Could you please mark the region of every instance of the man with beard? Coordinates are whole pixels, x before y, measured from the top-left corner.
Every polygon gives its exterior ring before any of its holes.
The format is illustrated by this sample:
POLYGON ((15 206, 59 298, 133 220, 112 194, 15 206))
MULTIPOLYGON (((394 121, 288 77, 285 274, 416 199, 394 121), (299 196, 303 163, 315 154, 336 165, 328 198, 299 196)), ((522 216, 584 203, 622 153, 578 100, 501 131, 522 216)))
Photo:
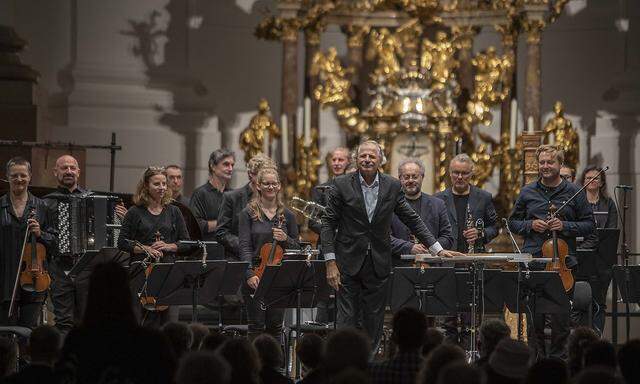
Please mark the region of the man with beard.
POLYGON ((209 179, 206 183, 194 190, 190 203, 190 207, 194 215, 200 226, 202 235, 204 241, 215 241, 216 237, 215 235, 223 194, 227 190, 233 174, 233 170, 235 163, 235 153, 226 149, 217 149, 211 153, 208 164, 209 175, 209 179))
MULTIPOLYGON (((530 253, 535 257, 541 257, 543 243, 552 237, 552 231, 556 231, 559 238, 565 240, 569 249, 569 255, 566 260, 567 267, 574 268, 578 265, 575 258, 576 236, 588 236, 594 229, 594 221, 591 208, 583 191, 579 195, 559 212, 557 217, 548 220, 549 208, 552 203, 558 208, 577 192, 579 188, 576 184, 568 182, 559 175, 564 158, 563 151, 552 145, 541 145, 536 152, 538 163, 540 178, 536 181, 523 187, 516 201, 509 220, 509 227, 514 233, 525 237, 522 252, 530 253)), ((570 313, 550 315, 551 339, 550 357, 567 358, 565 345, 570 332, 569 323, 570 313)), ((545 325, 545 314, 533 313, 533 319, 528 318, 528 337, 529 343, 539 357, 546 355, 544 331, 545 325)), ((537 266, 533 264, 531 268, 543 269, 545 265, 537 266)))
POLYGON ((225 259, 239 261, 239 233, 238 229, 239 223, 239 213, 245 208, 252 197, 256 189, 256 177, 259 171, 264 167, 276 168, 275 162, 270 158, 263 154, 258 154, 251 158, 247 164, 247 172, 249 181, 244 187, 224 193, 221 205, 216 232, 216 240, 225 247, 225 259))
MULTIPOLYGON (((88 278, 90 271, 85 269, 74 280, 67 275, 80 255, 68 254, 61 254, 55 251, 49 266, 52 279, 50 291, 56 326, 64 335, 74 326, 76 320, 81 318, 86 301, 86 297, 88 290, 88 278)), ((58 229, 58 205, 60 201, 65 201, 72 195, 79 196, 91 194, 90 192, 82 188, 78 184, 81 171, 77 160, 72 155, 63 155, 56 160, 54 171, 58 186, 55 192, 45 196, 44 200, 48 207, 52 218, 54 231, 58 229)), ((126 209, 123 204, 118 204, 115 209, 118 216, 122 219, 126 213, 126 209)))
POLYGON ((183 176, 182 167, 176 164, 172 164, 165 167, 167 175, 167 182, 168 186, 172 193, 172 199, 188 207, 190 204, 190 199, 184 195, 182 189, 184 180, 183 176))
POLYGON ((337 325, 341 327, 357 325, 361 312, 363 328, 372 340, 373 350, 377 348, 381 337, 388 289, 388 283, 392 265, 390 235, 393 212, 406 224, 420 241, 428 247, 431 253, 446 257, 457 256, 461 253, 444 250, 419 217, 407 202, 400 183, 394 178, 379 172, 379 168, 384 162, 384 155, 381 147, 376 141, 366 141, 358 147, 357 154, 358 172, 337 177, 334 181, 334 187, 328 192, 326 213, 323 219, 321 236, 326 262, 327 283, 337 291, 337 325))
MULTIPOLYGON (((409 158, 401 161, 398 167, 398 177, 401 183, 407 202, 421 218, 431 233, 436 237, 443 248, 450 250, 454 242, 445 204, 442 200, 421 192, 421 188, 425 171, 425 167, 421 160, 414 158, 409 158)), ((391 226, 391 243, 394 266, 409 266, 413 263, 400 261, 401 254, 423 254, 428 253, 428 249, 423 244, 419 243, 407 228, 394 213, 391 226)))

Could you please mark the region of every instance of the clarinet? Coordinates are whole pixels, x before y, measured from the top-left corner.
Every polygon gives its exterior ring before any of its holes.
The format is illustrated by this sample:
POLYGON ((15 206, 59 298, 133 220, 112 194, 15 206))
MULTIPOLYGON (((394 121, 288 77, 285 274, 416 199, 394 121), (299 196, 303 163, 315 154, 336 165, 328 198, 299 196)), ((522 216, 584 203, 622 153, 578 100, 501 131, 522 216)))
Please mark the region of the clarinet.
MULTIPOLYGON (((471 213, 469 204, 467 204, 466 217, 467 217, 466 222, 466 229, 473 228, 475 228, 473 218, 471 213)), ((468 253, 471 254, 475 253, 475 243, 473 242, 468 242, 468 253)))

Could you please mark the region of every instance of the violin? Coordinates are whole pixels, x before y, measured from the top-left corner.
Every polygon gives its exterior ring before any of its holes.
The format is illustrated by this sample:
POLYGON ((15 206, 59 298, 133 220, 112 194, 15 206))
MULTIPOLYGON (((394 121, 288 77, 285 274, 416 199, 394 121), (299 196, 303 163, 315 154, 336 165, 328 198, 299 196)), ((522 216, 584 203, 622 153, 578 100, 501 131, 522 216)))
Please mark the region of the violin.
MULTIPOLYGON (((147 295, 147 285, 148 279, 152 272, 154 266, 154 262, 148 259, 149 263, 145 270, 145 279, 146 281, 144 287, 140 296, 140 302, 144 309, 150 311, 154 311, 158 312, 167 310, 169 306, 167 305, 157 305, 157 298, 153 296, 147 295)), ((160 232, 156 230, 155 237, 155 242, 161 241, 162 239, 160 232)))
MULTIPOLYGON (((548 271, 555 271, 559 273, 561 279, 566 292, 570 291, 574 284, 574 278, 570 269, 566 265, 566 258, 569 252, 568 244, 562 239, 558 238, 557 231, 552 231, 552 238, 544 242, 542 246, 542 256, 553 260, 547 264, 546 269, 548 271)), ((558 209, 551 202, 547 219, 550 220, 556 217, 558 209)))
MULTIPOLYGON (((275 237, 271 243, 265 243, 260 249, 260 264, 255 271, 256 276, 261 278, 267 265, 279 265, 283 259, 284 253, 283 248, 279 245, 275 237)), ((285 219, 284 218, 284 214, 281 213, 278 218, 276 225, 280 229, 283 227, 285 219)))
MULTIPOLYGON (((51 283, 51 279, 49 274, 44 265, 47 256, 45 246, 37 241, 36 236, 27 228, 23 242, 22 250, 17 274, 9 310, 9 317, 13 312, 18 283, 23 290, 29 292, 44 292, 48 290, 51 283)), ((31 209, 29 213, 28 219, 36 219, 36 209, 31 209)))

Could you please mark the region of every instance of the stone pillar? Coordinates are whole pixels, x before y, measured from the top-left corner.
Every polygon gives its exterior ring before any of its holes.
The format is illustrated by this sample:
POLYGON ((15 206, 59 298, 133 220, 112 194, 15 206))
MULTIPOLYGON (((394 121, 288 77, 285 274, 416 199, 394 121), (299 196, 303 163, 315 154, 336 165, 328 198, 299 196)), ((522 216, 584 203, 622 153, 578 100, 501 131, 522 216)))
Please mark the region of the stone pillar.
POLYGON ((314 90, 318 84, 318 77, 311 74, 312 61, 314 57, 319 50, 320 42, 321 32, 316 29, 307 29, 305 32, 305 97, 309 97, 311 101, 311 127, 319 130, 319 104, 313 96, 314 90))
POLYGON ((541 34, 544 24, 541 20, 528 20, 523 23, 527 34, 527 54, 525 78, 524 113, 525 130, 526 130, 528 118, 533 116, 534 128, 535 132, 540 130, 541 106, 541 51, 540 42, 541 34))
POLYGON ((370 26, 352 25, 347 25, 342 27, 343 32, 347 35, 348 61, 348 66, 353 69, 351 80, 352 84, 352 88, 355 92, 355 95, 352 95, 358 107, 362 107, 366 101, 366 96, 367 80, 366 75, 363 71, 364 59, 364 41, 370 30, 370 26))
POLYGON ((298 27, 286 23, 283 30, 282 39, 283 48, 282 53, 282 80, 281 97, 282 113, 286 115, 287 119, 288 148, 284 149, 289 152, 289 164, 293 162, 293 156, 295 145, 296 113, 298 102, 298 81, 297 77, 298 59, 298 27))

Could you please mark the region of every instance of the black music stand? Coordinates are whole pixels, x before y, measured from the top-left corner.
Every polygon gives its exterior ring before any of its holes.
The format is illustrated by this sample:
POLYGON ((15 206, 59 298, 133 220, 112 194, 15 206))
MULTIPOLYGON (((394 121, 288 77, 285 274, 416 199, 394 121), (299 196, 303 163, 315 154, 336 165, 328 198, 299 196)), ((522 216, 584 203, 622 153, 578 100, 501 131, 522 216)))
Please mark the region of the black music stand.
POLYGON ((217 297, 217 301, 219 314, 219 330, 222 331, 223 327, 223 317, 224 295, 233 295, 237 294, 242 284, 246 279, 246 272, 249 267, 250 262, 227 262, 226 268, 222 277, 222 282, 221 282, 217 297))
POLYGON ((128 265, 131 258, 130 254, 117 248, 105 247, 97 251, 89 250, 84 253, 73 266, 67 275, 73 280, 77 279, 78 275, 90 266, 100 263, 115 262, 121 265, 128 265))
POLYGON ((504 299, 508 309, 513 313, 547 314, 569 313, 569 299, 558 273, 554 271, 502 271, 502 275, 504 299), (519 274, 522 275, 519 282, 519 274))
POLYGON ((457 308, 456 307, 457 295, 455 269, 450 267, 433 267, 427 268, 403 267, 396 267, 393 274, 392 287, 391 307, 394 312, 404 307, 410 307, 418 309, 427 315, 432 316, 457 314, 457 308))
MULTIPOLYGON (((501 275, 501 270, 497 269, 484 269, 482 272, 482 280, 479 285, 482 299, 479 300, 480 308, 481 313, 494 313, 492 314, 502 313, 504 309, 504 293, 502 292, 503 286, 501 275)), ((470 312, 470 306, 472 302, 472 291, 473 293, 471 274, 468 270, 456 270, 455 275, 456 275, 457 297, 458 313, 470 312)))
POLYGON ((613 267, 613 273, 618 284, 618 288, 623 302, 628 303, 636 303, 640 304, 640 265, 630 266, 625 266, 617 265, 613 267))

